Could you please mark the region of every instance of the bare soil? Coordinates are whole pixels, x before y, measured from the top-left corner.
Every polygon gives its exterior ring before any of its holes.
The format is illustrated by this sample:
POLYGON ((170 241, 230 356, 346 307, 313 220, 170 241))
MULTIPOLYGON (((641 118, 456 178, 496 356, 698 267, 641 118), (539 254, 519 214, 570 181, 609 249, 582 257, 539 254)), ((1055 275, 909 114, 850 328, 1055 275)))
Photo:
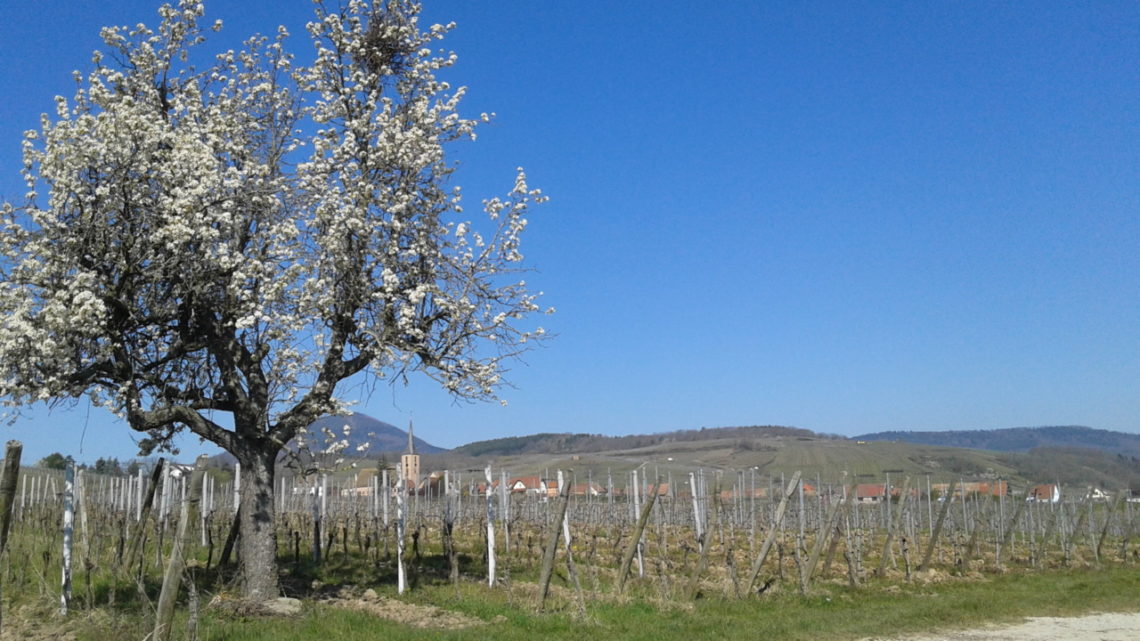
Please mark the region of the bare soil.
POLYGON ((327 600, 323 602, 334 607, 364 612, 394 622, 418 628, 454 630, 484 625, 494 622, 506 621, 500 616, 490 622, 458 612, 444 609, 435 606, 414 604, 379 596, 372 590, 368 590, 359 598, 340 597, 327 600))

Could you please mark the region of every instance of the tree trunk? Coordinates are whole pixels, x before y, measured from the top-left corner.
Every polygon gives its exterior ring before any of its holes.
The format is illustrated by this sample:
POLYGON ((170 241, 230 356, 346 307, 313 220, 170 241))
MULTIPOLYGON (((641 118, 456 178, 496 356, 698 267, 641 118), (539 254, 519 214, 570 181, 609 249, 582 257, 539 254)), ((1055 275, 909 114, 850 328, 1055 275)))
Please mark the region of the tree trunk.
POLYGON ((263 446, 258 449, 251 448, 238 457, 241 464, 241 503, 239 512, 240 526, 240 569, 244 597, 257 601, 276 599, 280 594, 277 566, 277 539, 276 535, 274 490, 275 462, 278 449, 271 446, 263 446))

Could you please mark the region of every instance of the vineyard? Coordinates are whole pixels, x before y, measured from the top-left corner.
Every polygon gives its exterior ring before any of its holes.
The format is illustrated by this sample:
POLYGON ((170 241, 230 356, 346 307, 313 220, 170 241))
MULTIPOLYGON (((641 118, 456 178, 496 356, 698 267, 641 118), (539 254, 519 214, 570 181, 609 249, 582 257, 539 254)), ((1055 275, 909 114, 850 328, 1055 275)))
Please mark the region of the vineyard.
MULTIPOLYGON (((883 479, 881 496, 860 496, 857 483, 841 474, 832 479, 694 470, 686 477, 646 478, 645 470, 578 484, 569 471, 558 471, 540 488, 514 492, 506 470, 443 472, 409 490, 413 484, 381 474, 360 488, 350 479, 325 476, 295 477, 282 470, 277 481, 278 551, 286 596, 310 599, 328 598, 348 588, 384 594, 393 599, 429 586, 454 584, 515 593, 533 609, 584 618, 598 605, 629 598, 662 607, 706 598, 763 600, 778 594, 811 595, 818 587, 889 582, 902 586, 1067 568, 1108 568, 1135 564, 1136 506, 1121 493, 1116 497, 1084 496, 1027 501, 1024 493, 977 492, 956 480, 932 484, 930 477, 883 479), (336 567, 339 586, 318 581, 324 567, 336 567)), ((190 627, 211 600, 220 608, 237 564, 235 509, 242 488, 205 471, 204 460, 196 468, 162 462, 136 476, 108 476, 8 466, 0 487, 10 519, 2 578, 5 601, 54 600, 61 611, 131 604, 151 613, 169 639, 173 609, 187 612, 190 627)))

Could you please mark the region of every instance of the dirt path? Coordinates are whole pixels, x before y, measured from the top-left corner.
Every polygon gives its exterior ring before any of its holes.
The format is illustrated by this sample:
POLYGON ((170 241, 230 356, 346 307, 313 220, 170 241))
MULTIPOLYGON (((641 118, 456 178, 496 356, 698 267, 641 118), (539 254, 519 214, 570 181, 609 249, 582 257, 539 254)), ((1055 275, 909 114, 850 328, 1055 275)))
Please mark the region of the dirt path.
POLYGON ((1137 641, 1140 637, 1140 613, 1109 613, 1072 617, 1028 617, 1024 623, 1004 626, 997 625, 974 629, 947 632, 899 639, 880 637, 869 638, 863 641, 1077 641, 1081 640, 1098 641, 1137 641))

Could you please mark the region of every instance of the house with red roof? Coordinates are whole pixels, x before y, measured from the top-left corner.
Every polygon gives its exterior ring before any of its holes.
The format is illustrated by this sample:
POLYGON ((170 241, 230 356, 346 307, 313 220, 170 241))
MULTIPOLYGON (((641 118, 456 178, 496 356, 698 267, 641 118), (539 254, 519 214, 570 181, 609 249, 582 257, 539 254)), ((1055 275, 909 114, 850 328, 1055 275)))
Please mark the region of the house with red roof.
POLYGON ((858 484, 855 488, 855 500, 859 503, 877 503, 883 501, 886 495, 886 484, 858 484))
POLYGON ((1061 497, 1059 486, 1055 484, 1045 484, 1035 486, 1031 489, 1027 496, 1026 500, 1030 502, 1059 503, 1061 497))

